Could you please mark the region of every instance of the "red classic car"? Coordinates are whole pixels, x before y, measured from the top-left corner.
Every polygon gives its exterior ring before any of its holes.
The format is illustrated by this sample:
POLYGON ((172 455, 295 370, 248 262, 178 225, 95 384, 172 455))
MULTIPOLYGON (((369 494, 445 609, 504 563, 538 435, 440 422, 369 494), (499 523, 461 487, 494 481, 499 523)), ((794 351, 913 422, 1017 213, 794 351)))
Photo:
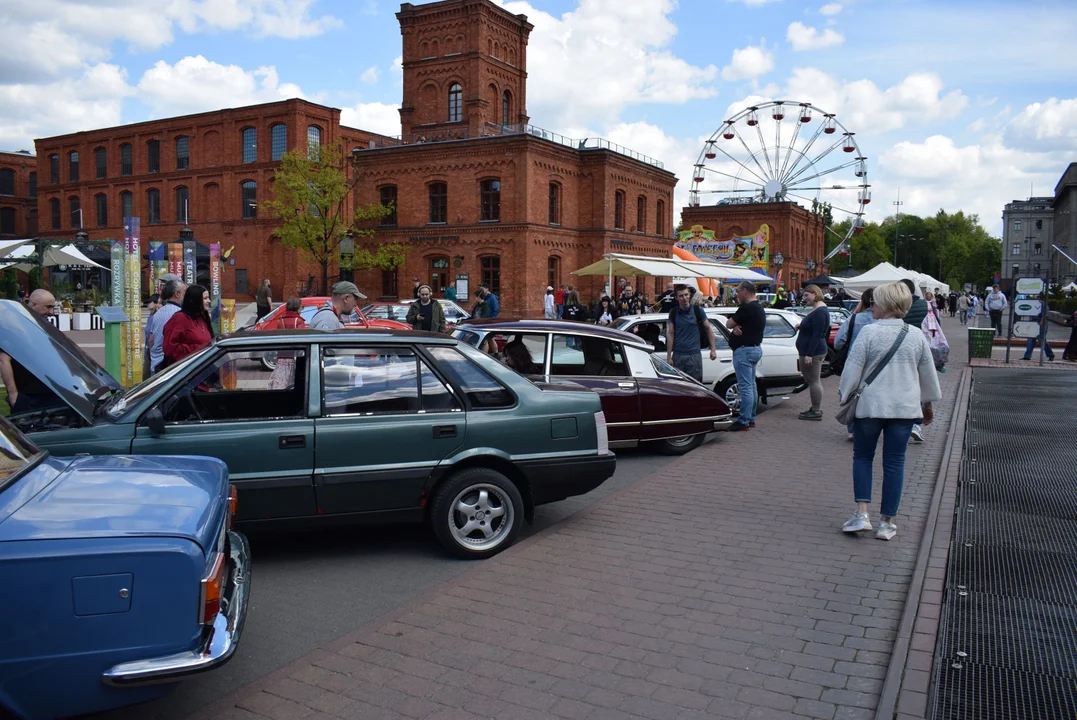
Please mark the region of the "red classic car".
POLYGON ((502 357, 511 366, 525 376, 567 380, 592 389, 599 395, 606 418, 611 447, 632 447, 642 443, 652 443, 664 454, 684 454, 702 443, 708 433, 728 427, 732 419, 730 409, 718 395, 651 354, 654 348, 637 335, 603 327, 564 321, 510 320, 468 320, 458 325, 453 334, 457 339, 502 357))
MULTIPOLYGON (((345 328, 370 328, 411 329, 406 323, 386 319, 368 318, 357 307, 350 316, 344 319, 345 328)), ((302 303, 300 314, 304 321, 309 323, 314 314, 331 298, 325 297, 306 297, 301 299, 302 303)), ((282 303, 254 325, 253 330, 268 330, 275 320, 284 312, 285 307, 282 303)))

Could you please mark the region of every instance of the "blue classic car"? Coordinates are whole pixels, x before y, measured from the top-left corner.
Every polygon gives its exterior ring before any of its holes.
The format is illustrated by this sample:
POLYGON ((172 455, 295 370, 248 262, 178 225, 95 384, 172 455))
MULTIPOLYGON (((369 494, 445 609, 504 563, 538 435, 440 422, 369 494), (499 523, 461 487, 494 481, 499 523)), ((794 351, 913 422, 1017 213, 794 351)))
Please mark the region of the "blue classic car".
POLYGON ((4 419, 0 417, 0 716, 33 720, 96 712, 163 696, 182 677, 217 667, 232 657, 243 627, 249 595, 250 550, 244 536, 229 529, 237 500, 222 461, 181 456, 81 456, 61 459, 41 450, 4 419))

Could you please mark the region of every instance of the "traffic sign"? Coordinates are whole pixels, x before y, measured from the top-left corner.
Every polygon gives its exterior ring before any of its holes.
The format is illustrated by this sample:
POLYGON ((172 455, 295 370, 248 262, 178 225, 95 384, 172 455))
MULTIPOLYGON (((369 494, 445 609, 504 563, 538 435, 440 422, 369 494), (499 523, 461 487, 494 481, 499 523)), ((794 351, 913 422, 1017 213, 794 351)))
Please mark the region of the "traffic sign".
POLYGON ((1042 311, 1042 302, 1037 300, 1031 300, 1024 299, 1016 301, 1014 305, 1015 313, 1019 316, 1025 316, 1038 317, 1042 311))
POLYGON ((1042 293, 1044 288, 1044 281, 1040 278, 1022 278, 1017 280, 1016 287, 1016 292, 1020 294, 1031 294, 1033 295, 1042 293))
POLYGON ((1036 322, 1029 322, 1015 322, 1013 328, 1013 333, 1015 337, 1026 338, 1035 338, 1039 336, 1040 332, 1040 325, 1036 322))

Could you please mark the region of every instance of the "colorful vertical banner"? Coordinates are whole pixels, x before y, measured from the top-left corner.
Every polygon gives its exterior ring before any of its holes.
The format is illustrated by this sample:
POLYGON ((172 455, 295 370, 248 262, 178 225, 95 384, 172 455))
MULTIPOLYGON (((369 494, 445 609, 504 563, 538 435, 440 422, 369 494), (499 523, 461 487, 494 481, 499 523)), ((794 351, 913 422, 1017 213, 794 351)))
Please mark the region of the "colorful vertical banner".
MULTIPOLYGON (((126 310, 125 295, 126 274, 125 270, 126 250, 126 241, 119 241, 113 240, 110 247, 111 285, 111 300, 110 304, 114 307, 126 310)), ((126 375, 128 335, 126 324, 120 333, 120 345, 119 352, 120 362, 119 375, 115 378, 125 385, 126 375)), ((124 218, 124 225, 126 229, 128 219, 124 218)))
POLYGON ((183 249, 183 272, 182 276, 186 284, 190 285, 195 283, 196 245, 195 241, 185 241, 182 243, 183 249))
POLYGON ((168 243, 168 272, 182 279, 184 277, 183 266, 183 248, 180 242, 168 243))
MULTIPOLYGON (((234 299, 221 299, 220 325, 222 334, 236 333, 236 311, 234 299)), ((235 390, 237 386, 238 375, 234 363, 230 362, 224 364, 220 370, 220 378, 223 389, 235 390)))
POLYGON ((211 243, 209 247, 210 267, 210 312, 211 320, 214 330, 217 334, 221 334, 221 287, 220 283, 221 275, 221 243, 211 243))
POLYGON ((168 262, 166 251, 165 243, 161 242, 148 242, 149 252, 149 288, 151 293, 159 293, 161 289, 159 286, 159 278, 168 272, 168 262))
POLYGON ((124 223, 125 241, 125 310, 128 317, 127 330, 128 341, 126 350, 125 385, 132 386, 142 382, 143 350, 141 314, 141 278, 140 218, 136 217, 126 218, 124 223))

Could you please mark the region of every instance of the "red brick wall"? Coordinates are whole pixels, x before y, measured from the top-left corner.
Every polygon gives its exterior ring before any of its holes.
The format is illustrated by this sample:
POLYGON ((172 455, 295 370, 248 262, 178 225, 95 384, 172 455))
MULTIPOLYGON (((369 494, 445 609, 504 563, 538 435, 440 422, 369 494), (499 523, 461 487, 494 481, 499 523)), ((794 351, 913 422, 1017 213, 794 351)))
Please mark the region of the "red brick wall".
POLYGON ((38 222, 37 201, 30 196, 30 174, 37 171, 37 159, 31 154, 13 152, 0 152, 0 169, 14 172, 14 195, 0 195, 0 210, 7 209, 14 210, 15 225, 14 232, 0 236, 4 238, 24 238, 36 235, 38 222))

